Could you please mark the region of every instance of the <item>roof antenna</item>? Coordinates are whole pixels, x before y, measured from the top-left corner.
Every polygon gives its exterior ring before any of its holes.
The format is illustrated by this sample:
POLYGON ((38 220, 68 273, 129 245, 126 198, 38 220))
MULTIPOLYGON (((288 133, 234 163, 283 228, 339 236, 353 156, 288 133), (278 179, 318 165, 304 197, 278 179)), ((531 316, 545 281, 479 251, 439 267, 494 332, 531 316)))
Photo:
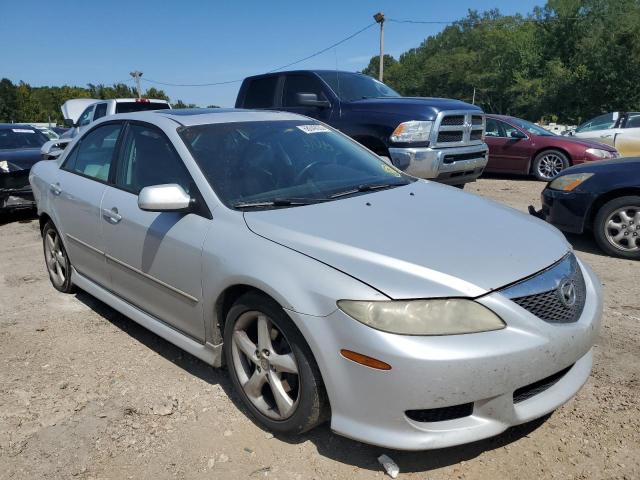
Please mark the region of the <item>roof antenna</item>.
POLYGON ((336 92, 338 99, 338 116, 341 117, 341 94, 339 78, 338 67, 337 51, 337 47, 334 47, 335 65, 336 78, 337 86, 337 92, 336 92))

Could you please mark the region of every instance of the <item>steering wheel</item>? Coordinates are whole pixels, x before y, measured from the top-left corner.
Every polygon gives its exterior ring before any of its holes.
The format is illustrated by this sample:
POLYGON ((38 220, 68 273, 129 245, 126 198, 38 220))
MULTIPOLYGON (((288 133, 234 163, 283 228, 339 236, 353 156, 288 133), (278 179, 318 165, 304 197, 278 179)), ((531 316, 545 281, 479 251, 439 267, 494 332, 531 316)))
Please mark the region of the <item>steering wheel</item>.
POLYGON ((319 161, 315 161, 310 163, 301 170, 296 176, 294 180, 294 184, 298 184, 303 182, 301 181, 306 178, 312 170, 324 164, 324 162, 319 161))

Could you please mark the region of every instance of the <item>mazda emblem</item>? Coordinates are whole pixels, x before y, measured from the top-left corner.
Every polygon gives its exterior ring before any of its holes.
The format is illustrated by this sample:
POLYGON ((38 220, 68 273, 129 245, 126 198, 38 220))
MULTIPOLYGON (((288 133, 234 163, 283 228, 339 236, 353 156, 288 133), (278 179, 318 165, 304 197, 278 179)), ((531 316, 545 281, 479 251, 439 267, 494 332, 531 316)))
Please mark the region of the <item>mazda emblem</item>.
POLYGON ((570 279, 564 279, 560 284, 557 289, 558 296, 562 304, 566 307, 571 307, 575 305, 577 296, 576 292, 575 283, 570 279))

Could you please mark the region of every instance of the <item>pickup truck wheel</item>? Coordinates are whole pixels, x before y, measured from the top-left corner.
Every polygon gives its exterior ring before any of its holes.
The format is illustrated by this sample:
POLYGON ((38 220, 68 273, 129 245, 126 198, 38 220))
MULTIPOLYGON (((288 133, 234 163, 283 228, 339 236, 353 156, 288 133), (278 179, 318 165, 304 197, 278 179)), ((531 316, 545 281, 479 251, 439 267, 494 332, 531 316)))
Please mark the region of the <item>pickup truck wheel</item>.
POLYGON ((224 351, 230 377, 236 391, 254 419, 269 430, 284 434, 299 434, 311 429, 328 418, 328 402, 321 376, 310 349, 291 319, 275 301, 257 293, 251 292, 242 296, 232 307, 227 315, 224 330, 224 351))
POLYGON ((594 220, 594 237, 600 248, 606 253, 612 256, 631 259, 640 259, 640 196, 625 196, 610 200, 599 209, 594 220))
POLYGON ((570 166, 569 160, 565 154, 557 150, 547 150, 538 154, 535 158, 533 164, 533 173, 537 179, 546 182, 550 181, 562 171, 570 166))
POLYGON ((50 280, 54 288, 63 293, 74 293, 75 287, 71 281, 71 265, 65 248, 57 230, 51 222, 47 222, 43 229, 43 246, 46 265, 50 280))

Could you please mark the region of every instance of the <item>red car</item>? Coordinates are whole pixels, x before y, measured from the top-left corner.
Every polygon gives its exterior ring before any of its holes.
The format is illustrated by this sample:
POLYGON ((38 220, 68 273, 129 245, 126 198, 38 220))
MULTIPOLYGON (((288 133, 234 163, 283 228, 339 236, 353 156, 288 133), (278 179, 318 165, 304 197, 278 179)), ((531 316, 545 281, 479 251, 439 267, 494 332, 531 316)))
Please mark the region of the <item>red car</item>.
POLYGON ((561 171, 570 166, 586 162, 614 158, 619 156, 616 149, 608 145, 592 141, 556 135, 530 122, 510 116, 494 115, 486 115, 486 124, 485 141, 489 148, 489 160, 484 172, 532 174, 539 180, 550 181, 561 171))

